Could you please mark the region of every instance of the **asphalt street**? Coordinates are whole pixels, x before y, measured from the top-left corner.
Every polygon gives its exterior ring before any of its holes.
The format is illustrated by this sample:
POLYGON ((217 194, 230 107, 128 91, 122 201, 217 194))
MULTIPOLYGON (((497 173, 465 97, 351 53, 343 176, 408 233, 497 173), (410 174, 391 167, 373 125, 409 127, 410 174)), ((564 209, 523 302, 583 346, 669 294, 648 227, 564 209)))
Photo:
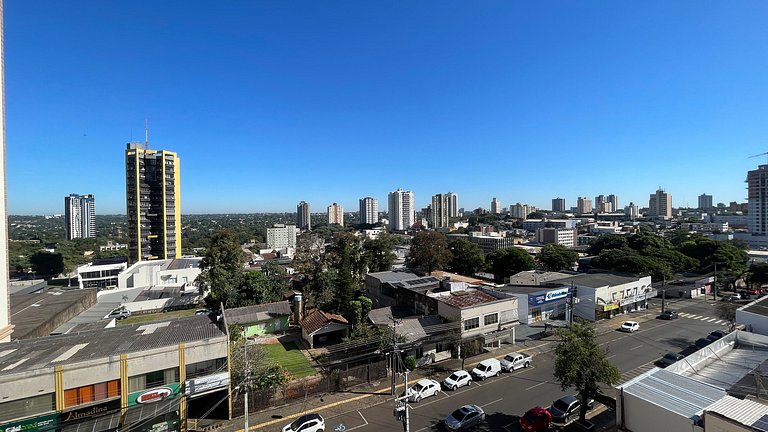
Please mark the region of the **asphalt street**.
MULTIPOLYGON (((546 407, 554 400, 567 394, 553 378, 553 352, 536 355, 533 367, 509 373, 453 391, 443 391, 418 403, 410 403, 410 432, 422 432, 435 429, 438 423, 455 409, 466 404, 480 405, 486 413, 486 423, 475 430, 488 431, 519 431, 518 418, 530 408, 537 405, 546 407)), ((669 301, 667 307, 678 311, 681 316, 675 320, 667 321, 656 319, 661 301, 654 298, 651 309, 626 315, 626 319, 640 321, 640 330, 633 333, 624 333, 617 330, 605 332, 598 337, 600 344, 606 348, 609 360, 622 372, 622 382, 630 379, 653 367, 653 362, 669 351, 678 352, 690 350, 694 341, 717 329, 725 329, 727 324, 716 316, 713 301, 701 300, 669 301)), ((394 401, 362 410, 335 416, 331 413, 320 413, 326 415, 326 430, 343 432, 352 430, 369 431, 402 430, 400 423, 395 420, 393 413, 394 401)), ((616 318, 606 325, 618 327, 616 318)), ((433 377, 440 382, 444 377, 433 377)), ((398 389, 399 394, 402 390, 402 384, 398 389)))

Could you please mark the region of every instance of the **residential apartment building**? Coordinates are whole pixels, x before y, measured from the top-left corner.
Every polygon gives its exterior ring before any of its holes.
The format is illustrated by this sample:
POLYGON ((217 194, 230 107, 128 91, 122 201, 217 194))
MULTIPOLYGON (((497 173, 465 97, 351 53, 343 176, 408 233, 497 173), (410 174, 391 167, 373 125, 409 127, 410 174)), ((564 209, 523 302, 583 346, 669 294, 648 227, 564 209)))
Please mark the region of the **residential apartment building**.
POLYGON ((655 193, 650 195, 649 200, 649 216, 665 218, 670 219, 672 216, 672 199, 671 195, 660 188, 655 193))
POLYGON ((529 232, 534 232, 539 229, 544 227, 555 228, 563 228, 572 229, 577 227, 579 220, 575 219, 528 219, 522 222, 523 229, 529 232))
POLYGON ((556 244, 571 248, 578 245, 578 230, 574 228, 550 228, 546 227, 544 228, 540 228, 536 230, 536 241, 543 244, 556 244))
POLYGON ((511 236, 504 236, 498 233, 484 234, 474 232, 467 234, 447 234, 448 241, 462 239, 467 240, 478 245, 485 255, 500 249, 511 248, 522 242, 522 238, 511 236))
POLYGON ((333 203, 327 207, 327 211, 328 223, 330 225, 335 225, 344 226, 344 216, 343 207, 337 203, 333 203))
POLYGON ((446 194, 448 205, 448 214, 449 218, 455 218, 460 216, 463 211, 459 209, 458 202, 458 194, 453 192, 449 192, 446 194))
POLYGON ((311 221, 310 204, 302 200, 297 206, 297 227, 302 231, 307 231, 311 230, 311 221))
POLYGON ((164 150, 152 150, 139 143, 128 143, 126 151, 126 193, 129 258, 130 263, 145 260, 180 258, 182 249, 181 238, 180 162, 177 153, 164 150))
POLYGON ((370 197, 366 197, 359 200, 359 215, 361 224, 365 224, 372 225, 378 223, 379 219, 379 213, 378 200, 374 198, 370 197))
POLYGON ((768 165, 760 165, 756 170, 752 170, 748 172, 746 181, 748 193, 748 229, 750 234, 754 236, 764 236, 768 235, 768 165))
POLYGON ((593 209, 592 200, 586 197, 578 197, 577 202, 577 214, 585 214, 592 213, 593 209))
POLYGON ((566 212, 566 204, 565 199, 557 197, 559 198, 556 198, 552 199, 552 209, 550 209, 554 212, 566 212))
POLYGON ((437 194, 432 197, 432 202, 429 216, 423 214, 423 217, 428 218, 431 224, 431 228, 435 229, 440 228, 445 228, 449 226, 449 197, 445 194, 437 194))
POLYGON ((502 212, 501 207, 501 202, 495 197, 493 197, 490 204, 490 213, 493 214, 499 214, 502 212))
POLYGON ((698 209, 705 210, 707 210, 713 207, 713 195, 703 194, 698 196, 698 209))
POLYGON ((93 194, 83 195, 71 194, 65 198, 65 214, 66 236, 69 241, 76 238, 89 238, 96 237, 95 210, 95 200, 93 194))
POLYGON ((527 204, 516 203, 516 204, 510 206, 510 216, 514 218, 523 219, 527 218, 529 214, 530 214, 539 210, 535 207, 527 204))
POLYGON ((292 225, 278 224, 274 224, 272 228, 267 228, 267 247, 271 249, 296 248, 296 226, 292 225))
POLYGON ((607 197, 607 201, 611 206, 611 212, 620 211, 619 202, 618 196, 614 194, 609 194, 607 197))
POLYGON ((634 220, 640 216, 639 207, 631 201, 630 204, 624 208, 624 212, 625 216, 629 218, 630 220, 634 220))
POLYGON ((414 224, 416 220, 415 215, 415 205, 413 192, 409 191, 404 191, 398 188, 397 190, 388 194, 389 228, 394 231, 404 231, 410 229, 414 224))

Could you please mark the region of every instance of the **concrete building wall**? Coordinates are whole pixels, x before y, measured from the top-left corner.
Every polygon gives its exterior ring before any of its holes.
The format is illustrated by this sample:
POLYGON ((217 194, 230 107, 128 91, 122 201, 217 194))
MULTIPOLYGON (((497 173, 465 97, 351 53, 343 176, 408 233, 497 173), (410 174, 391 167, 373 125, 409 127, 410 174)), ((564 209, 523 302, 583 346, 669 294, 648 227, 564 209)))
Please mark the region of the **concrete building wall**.
POLYGON ((27 398, 53 392, 55 386, 53 366, 45 368, 41 368, 32 372, 27 372, 20 374, 6 375, 0 376, 0 400, 2 402, 27 398))
POLYGON ((620 428, 623 424, 624 430, 635 432, 688 432, 695 431, 692 420, 672 412, 657 405, 653 404, 629 394, 624 393, 623 397, 617 398, 617 424, 620 428), (621 417, 624 414, 623 423, 621 417))
MULTIPOLYGON (((736 314, 735 319, 738 324, 743 324, 754 333, 765 335, 768 335, 768 316, 740 309, 736 309, 736 314)), ((768 302, 767 300, 762 303, 768 302)))
POLYGON ((706 432, 754 432, 754 429, 725 418, 724 418, 712 413, 705 413, 704 430, 706 432))
MULTIPOLYGON (((68 389, 113 380, 120 379, 120 360, 119 356, 115 356, 107 359, 101 359, 91 362, 86 362, 69 365, 62 365, 63 373, 62 372, 64 389, 68 389)), ((55 387, 52 387, 48 390, 53 391, 55 387)), ((156 368, 151 370, 158 370, 156 368)))

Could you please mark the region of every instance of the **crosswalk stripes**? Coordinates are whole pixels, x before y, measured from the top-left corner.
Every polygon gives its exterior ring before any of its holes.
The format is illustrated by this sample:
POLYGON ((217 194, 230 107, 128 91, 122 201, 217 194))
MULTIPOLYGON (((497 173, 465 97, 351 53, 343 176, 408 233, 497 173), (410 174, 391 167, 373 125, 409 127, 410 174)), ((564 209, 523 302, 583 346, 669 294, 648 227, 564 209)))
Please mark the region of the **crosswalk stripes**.
POLYGON ((618 385, 621 385, 642 374, 655 367, 653 363, 648 363, 638 367, 623 373, 622 373, 620 381, 618 385))
POLYGON ((695 315, 687 313, 679 313, 678 315, 685 318, 704 321, 704 322, 717 324, 722 325, 728 324, 726 320, 715 318, 705 316, 695 315))

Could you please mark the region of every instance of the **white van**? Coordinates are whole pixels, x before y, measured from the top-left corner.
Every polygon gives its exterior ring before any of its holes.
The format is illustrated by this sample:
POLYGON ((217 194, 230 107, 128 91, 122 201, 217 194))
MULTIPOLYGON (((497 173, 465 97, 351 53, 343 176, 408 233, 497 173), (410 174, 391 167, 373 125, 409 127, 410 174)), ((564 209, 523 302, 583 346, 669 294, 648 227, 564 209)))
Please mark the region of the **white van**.
POLYGON ((476 367, 472 369, 471 374, 475 379, 484 380, 489 377, 494 376, 498 376, 501 371, 501 365, 499 359, 492 358, 481 361, 476 367))

